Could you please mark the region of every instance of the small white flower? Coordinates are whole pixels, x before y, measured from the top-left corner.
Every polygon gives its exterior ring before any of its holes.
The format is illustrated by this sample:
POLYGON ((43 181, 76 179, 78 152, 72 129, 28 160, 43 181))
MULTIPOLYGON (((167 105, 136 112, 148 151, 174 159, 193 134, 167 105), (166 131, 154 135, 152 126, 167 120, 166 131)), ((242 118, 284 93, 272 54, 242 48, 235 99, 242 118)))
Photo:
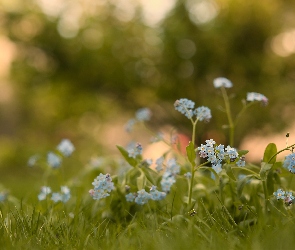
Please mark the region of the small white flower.
POLYGON ((223 86, 223 87, 227 88, 231 88, 233 85, 231 81, 226 78, 222 77, 220 77, 215 79, 214 79, 213 83, 215 88, 219 88, 223 86))

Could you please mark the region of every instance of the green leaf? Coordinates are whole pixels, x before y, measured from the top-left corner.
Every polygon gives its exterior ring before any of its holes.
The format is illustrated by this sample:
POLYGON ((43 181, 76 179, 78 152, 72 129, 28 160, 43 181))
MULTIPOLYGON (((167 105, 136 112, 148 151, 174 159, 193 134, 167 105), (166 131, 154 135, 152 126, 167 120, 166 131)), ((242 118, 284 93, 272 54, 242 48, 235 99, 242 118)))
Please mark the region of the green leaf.
POLYGON ((117 147, 122 155, 125 159, 132 167, 136 167, 138 163, 137 159, 135 159, 129 156, 128 152, 122 147, 118 145, 117 146, 117 147))
POLYGON ((272 143, 268 144, 264 152, 263 162, 268 163, 274 164, 276 161, 276 157, 277 156, 273 157, 277 152, 277 149, 276 144, 272 143))
POLYGON ((137 186, 138 190, 144 189, 144 188, 146 184, 146 177, 144 173, 142 171, 141 174, 137 179, 137 186))
POLYGON ((188 159, 192 166, 195 166, 196 152, 195 153, 194 143, 191 141, 190 141, 188 146, 186 148, 187 155, 188 159))
POLYGON ((238 155, 241 156, 245 155, 250 151, 248 150, 238 150, 238 155))
POLYGON ((156 172, 149 168, 141 168, 141 169, 145 175, 148 181, 152 183, 154 186, 156 183, 155 179, 156 180, 158 176, 158 174, 156 172))
POLYGON ((233 166, 233 164, 224 164, 224 168, 229 178, 235 181, 236 181, 236 178, 233 173, 231 166, 233 166))
POLYGON ((273 164, 265 163, 267 162, 262 162, 261 164, 261 168, 260 173, 259 173, 262 180, 266 180, 268 171, 272 168, 273 164))
POLYGON ((255 178, 255 175, 249 175, 245 177, 244 178, 237 181, 237 193, 239 197, 241 197, 243 190, 244 186, 253 178, 255 178))

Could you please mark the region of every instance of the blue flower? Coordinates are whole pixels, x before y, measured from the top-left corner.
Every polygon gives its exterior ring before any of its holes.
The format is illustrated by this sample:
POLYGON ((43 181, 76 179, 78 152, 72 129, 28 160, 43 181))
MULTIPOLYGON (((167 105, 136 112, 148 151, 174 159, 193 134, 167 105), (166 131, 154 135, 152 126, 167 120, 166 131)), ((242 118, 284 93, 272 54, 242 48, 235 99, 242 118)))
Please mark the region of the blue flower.
POLYGON ((51 193, 51 188, 47 186, 43 186, 42 188, 41 186, 41 191, 38 196, 38 200, 45 200, 47 196, 47 195, 51 193))
POLYGON ((54 193, 52 193, 51 200, 55 202, 56 204, 57 202, 62 200, 62 195, 60 193, 56 192, 54 193))
POLYGON ((142 108, 138 110, 137 109, 135 116, 138 121, 146 121, 150 120, 150 118, 152 114, 150 110, 151 109, 146 108, 142 108))
POLYGON ((176 159, 172 158, 174 159, 169 159, 167 163, 166 173, 167 172, 168 172, 174 175, 178 174, 180 171, 180 166, 177 164, 176 159))
POLYGON ((151 200, 151 194, 147 193, 144 189, 140 189, 142 190, 137 191, 137 194, 135 199, 135 203, 140 204, 138 205, 143 205, 147 203, 150 198, 151 200))
POLYGON ((136 197, 133 193, 128 193, 130 194, 125 195, 126 200, 129 202, 133 202, 134 201, 136 197))
POLYGON ((135 124, 136 124, 136 120, 135 119, 132 119, 128 120, 128 121, 125 126, 125 130, 128 132, 131 132, 132 131, 135 124))
POLYGON ((187 178, 190 179, 192 176, 191 172, 188 172, 183 175, 187 178))
POLYGON ((162 190, 166 192, 169 192, 171 188, 172 185, 176 182, 175 177, 174 175, 169 172, 165 172, 162 177, 161 182, 160 182, 162 190))
POLYGON ((194 114, 192 109, 194 108, 195 103, 192 101, 185 98, 181 98, 183 99, 176 100, 174 104, 175 109, 186 116, 187 118, 191 119, 193 115, 194 114))
POLYGON ((196 116, 198 120, 207 122, 212 118, 211 111, 208 107, 201 106, 197 108, 194 112, 194 113, 196 116))
POLYGON ((268 98, 267 98, 262 94, 254 92, 251 92, 247 93, 247 98, 246 100, 250 102, 257 101, 261 102, 265 105, 269 104, 268 103, 268 98))
POLYGON ((277 191, 272 194, 279 200, 280 199, 285 199, 286 195, 285 197, 285 191, 281 190, 283 189, 278 189, 277 191))
POLYGON ((219 163, 215 164, 213 164, 212 167, 215 171, 217 174, 221 172, 222 170, 222 165, 219 163))
POLYGON ((112 179, 109 174, 103 175, 101 172, 100 175, 96 177, 92 183, 92 185, 95 187, 89 191, 89 193, 92 197, 93 199, 98 200, 106 197, 110 195, 109 194, 114 188, 114 184, 112 181, 112 179))
POLYGON ((135 144, 137 145, 131 145, 127 147, 128 156, 134 158, 138 157, 137 156, 142 154, 142 147, 140 143, 135 144))
POLYGON ((289 154, 289 155, 285 157, 285 159, 283 163, 283 167, 287 168, 290 172, 294 174, 295 172, 295 153, 293 153, 289 154))
POLYGON ((39 158, 39 156, 38 155, 35 155, 31 156, 28 160, 27 164, 29 167, 33 167, 36 163, 39 158))
POLYGON ((53 168, 58 168, 60 166, 62 159, 61 161, 61 157, 51 152, 50 151, 47 155, 47 161, 48 165, 52 167, 53 168))
POLYGON ((159 172, 164 169, 163 168, 164 157, 163 156, 159 158, 156 160, 156 167, 155 168, 157 172, 159 172))
POLYGON ((285 193, 285 199, 284 200, 286 205, 291 205, 292 204, 295 197, 293 195, 291 191, 288 192, 287 190, 285 193))
POLYGON ((223 87, 227 88, 231 88, 233 85, 231 81, 226 78, 222 77, 220 77, 215 79, 214 78, 213 84, 215 88, 219 88, 223 86, 223 87))
POLYGON ((241 159, 239 159, 236 163, 237 166, 240 167, 244 167, 245 165, 245 161, 241 159))
POLYGON ((65 203, 66 202, 70 199, 71 195, 70 193, 70 189, 66 186, 61 186, 61 201, 65 203))
POLYGON ((67 157, 71 155, 75 149, 75 148, 71 142, 71 141, 67 139, 63 139, 57 147, 57 150, 63 154, 63 155, 67 157))
POLYGON ((162 192, 158 191, 156 187, 154 185, 151 189, 150 194, 151 196, 150 197, 151 199, 156 201, 157 200, 161 200, 165 198, 166 197, 166 193, 164 192, 162 192))

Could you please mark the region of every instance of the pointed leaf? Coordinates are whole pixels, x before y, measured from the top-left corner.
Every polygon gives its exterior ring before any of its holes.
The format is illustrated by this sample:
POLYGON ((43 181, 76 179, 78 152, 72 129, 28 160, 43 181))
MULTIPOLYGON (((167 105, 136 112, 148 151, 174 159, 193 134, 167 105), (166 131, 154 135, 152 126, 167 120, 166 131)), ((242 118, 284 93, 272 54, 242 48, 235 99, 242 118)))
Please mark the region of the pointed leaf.
POLYGON ((238 150, 239 157, 240 156, 246 155, 249 151, 250 150, 248 150, 238 150))
POLYGON ((188 146, 186 148, 187 155, 188 159, 193 166, 195 165, 196 154, 194 146, 194 143, 190 141, 188 146))
POLYGON ((146 178, 143 172, 141 174, 137 179, 137 186, 138 190, 144 189, 144 188, 146 184, 146 178))
POLYGON ((277 156, 273 157, 277 152, 277 149, 276 144, 272 143, 271 143, 269 144, 268 144, 264 152, 263 162, 274 164, 276 161, 276 157, 277 156))
POLYGON ((237 181, 237 192, 238 196, 241 196, 243 191, 244 186, 251 181, 252 178, 256 178, 255 177, 254 175, 249 175, 245 177, 244 178, 237 181))
POLYGON ((236 181, 236 178, 233 173, 231 166, 235 166, 232 164, 224 164, 224 168, 229 178, 235 181, 236 181))
POLYGON ((125 159, 132 167, 137 167, 135 166, 139 163, 138 162, 135 158, 130 157, 128 152, 122 147, 118 145, 117 146, 117 147, 121 153, 122 155, 125 159))
POLYGON ((259 173, 262 180, 266 180, 268 171, 272 168, 273 164, 265 163, 267 162, 262 162, 261 164, 261 168, 260 173, 259 173))

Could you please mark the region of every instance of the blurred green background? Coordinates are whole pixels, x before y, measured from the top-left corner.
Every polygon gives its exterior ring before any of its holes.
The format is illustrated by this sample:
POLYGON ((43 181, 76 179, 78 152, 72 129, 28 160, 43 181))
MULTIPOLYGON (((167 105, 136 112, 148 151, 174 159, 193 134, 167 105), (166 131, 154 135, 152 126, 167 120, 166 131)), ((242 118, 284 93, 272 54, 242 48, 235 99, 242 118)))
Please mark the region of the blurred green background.
POLYGON ((196 102, 196 106, 207 106, 211 109, 213 118, 209 124, 199 124, 197 135, 199 144, 211 137, 222 143, 228 143, 221 126, 227 123, 226 116, 218 108, 223 99, 212 83, 214 78, 222 76, 231 80, 235 86, 229 90, 234 114, 242 107, 241 100, 246 97, 247 92, 259 92, 270 98, 268 107, 257 106, 244 115, 238 126, 235 143, 238 147, 247 135, 257 133, 265 136, 284 131, 294 122, 295 101, 295 2, 290 0, 157 0, 0 0, 0 182, 18 196, 25 196, 24 183, 39 188, 40 184, 33 181, 42 174, 38 170, 28 168, 26 164, 29 157, 35 153, 44 154, 49 150, 54 149, 61 139, 69 138, 78 149, 71 160, 72 168, 78 170, 86 164, 92 156, 116 153, 115 144, 124 144, 130 139, 123 127, 126 121, 133 116, 135 109, 148 106, 154 113, 150 126, 156 130, 167 125, 176 126, 182 133, 190 135, 190 123, 174 110, 173 104, 176 99, 187 98, 196 102))

